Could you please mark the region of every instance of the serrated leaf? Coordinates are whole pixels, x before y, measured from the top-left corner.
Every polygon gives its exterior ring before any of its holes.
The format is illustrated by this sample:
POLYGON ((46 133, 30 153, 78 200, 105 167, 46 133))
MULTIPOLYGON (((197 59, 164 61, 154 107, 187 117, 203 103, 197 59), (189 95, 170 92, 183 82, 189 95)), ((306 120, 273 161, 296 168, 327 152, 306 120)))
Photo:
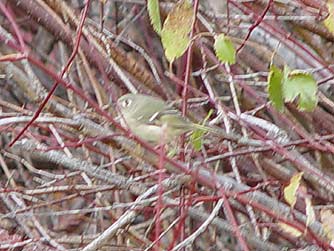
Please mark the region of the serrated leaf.
POLYGON ((151 24, 154 30, 159 34, 161 33, 161 20, 160 15, 159 0, 148 0, 147 3, 147 8, 151 24))
POLYGON ((221 34, 215 38, 214 47, 217 58, 221 61, 219 62, 225 63, 234 64, 236 60, 236 51, 233 44, 229 38, 223 34, 221 34))
POLYGON ((290 180, 290 182, 288 186, 284 188, 284 197, 286 201, 290 204, 291 208, 293 208, 296 202, 296 193, 298 188, 300 184, 301 179, 303 174, 303 172, 302 172, 295 174, 290 180))
POLYGON ((280 222, 278 224, 281 228, 282 229, 286 232, 297 238, 298 236, 299 238, 302 234, 302 232, 301 232, 297 229, 284 223, 280 222))
POLYGON ((161 33, 161 38, 162 44, 164 48, 166 57, 169 62, 173 62, 177 58, 183 55, 187 49, 190 43, 190 39, 189 34, 190 33, 194 16, 193 8, 191 4, 188 0, 181 0, 171 11, 168 15, 163 25, 161 33))
POLYGON ((273 105, 278 111, 282 112, 284 108, 283 91, 282 85, 283 79, 283 74, 281 70, 275 66, 271 64, 270 71, 268 78, 268 90, 269 98, 271 101, 273 105))
POLYGON ((307 218, 306 222, 306 226, 310 226, 311 224, 315 222, 316 218, 315 217, 315 213, 313 208, 312 205, 311 199, 308 197, 305 198, 306 210, 306 214, 307 218))
POLYGON ((298 98, 298 108, 301 110, 310 111, 314 110, 317 104, 317 85, 315 80, 311 74, 306 72, 296 70, 290 72, 286 78, 284 78, 283 85, 283 92, 285 101, 290 102, 297 98, 298 98))
POLYGON ((328 10, 329 14, 325 20, 323 21, 326 28, 333 34, 334 34, 334 14, 333 16, 334 8, 334 4, 332 0, 328 0, 326 5, 328 10))

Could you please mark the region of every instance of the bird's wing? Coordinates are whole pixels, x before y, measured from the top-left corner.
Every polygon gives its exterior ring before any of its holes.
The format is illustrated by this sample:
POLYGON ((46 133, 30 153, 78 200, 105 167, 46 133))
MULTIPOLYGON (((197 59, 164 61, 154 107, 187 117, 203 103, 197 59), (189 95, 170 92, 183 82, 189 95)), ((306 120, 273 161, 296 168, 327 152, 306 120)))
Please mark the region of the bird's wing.
POLYGON ((133 112, 141 115, 135 119, 137 120, 137 121, 141 123, 152 123, 153 120, 154 122, 155 117, 157 117, 160 112, 165 110, 166 108, 166 106, 164 102, 160 102, 155 100, 152 100, 156 102, 149 102, 149 106, 148 107, 145 103, 145 107, 139 106, 134 108, 133 112))
POLYGON ((181 113, 177 110, 169 110, 167 111, 162 112, 159 114, 159 118, 158 120, 160 124, 165 124, 169 127, 176 129, 187 131, 191 129, 192 127, 192 123, 186 118, 182 117, 181 113))

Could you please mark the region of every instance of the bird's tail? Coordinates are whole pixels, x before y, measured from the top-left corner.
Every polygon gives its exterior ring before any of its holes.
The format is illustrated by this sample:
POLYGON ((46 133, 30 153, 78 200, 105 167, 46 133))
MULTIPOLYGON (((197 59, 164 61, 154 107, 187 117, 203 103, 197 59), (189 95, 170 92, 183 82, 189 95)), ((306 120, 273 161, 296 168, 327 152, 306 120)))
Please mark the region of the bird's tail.
POLYGON ((237 135, 232 133, 225 133, 227 132, 223 129, 218 127, 210 127, 205 125, 197 124, 194 123, 193 125, 194 129, 202 130, 203 131, 214 134, 228 140, 239 143, 240 144, 246 145, 261 146, 263 145, 263 142, 245 137, 241 135, 237 135))

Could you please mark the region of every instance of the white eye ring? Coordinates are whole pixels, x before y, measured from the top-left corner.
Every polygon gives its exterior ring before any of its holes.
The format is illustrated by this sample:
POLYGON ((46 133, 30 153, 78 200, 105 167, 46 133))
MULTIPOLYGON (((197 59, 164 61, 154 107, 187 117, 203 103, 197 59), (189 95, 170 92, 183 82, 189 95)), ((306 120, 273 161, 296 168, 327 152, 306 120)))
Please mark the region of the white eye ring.
POLYGON ((124 107, 125 108, 130 106, 132 104, 132 100, 130 99, 127 99, 123 100, 121 104, 123 108, 124 107))

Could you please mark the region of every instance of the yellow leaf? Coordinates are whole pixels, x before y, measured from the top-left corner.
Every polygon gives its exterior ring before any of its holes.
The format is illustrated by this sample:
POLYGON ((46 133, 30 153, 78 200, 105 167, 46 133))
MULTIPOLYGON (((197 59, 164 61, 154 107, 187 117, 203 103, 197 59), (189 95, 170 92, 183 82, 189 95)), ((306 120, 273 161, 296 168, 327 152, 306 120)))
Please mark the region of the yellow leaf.
POLYGON ((334 17, 333 13, 334 9, 334 5, 332 0, 328 0, 326 5, 329 13, 328 17, 323 21, 324 23, 324 24, 328 30, 332 33, 334 33, 334 17))
POLYGON ((301 178, 302 178, 303 172, 302 172, 295 174, 290 180, 290 182, 288 186, 284 188, 284 197, 286 201, 290 204, 291 208, 293 208, 296 202, 296 194, 298 187, 299 187, 301 178))
POLYGON ((190 43, 190 38, 189 36, 191 29, 194 16, 193 8, 191 4, 188 0, 182 0, 178 2, 168 15, 163 25, 161 33, 161 38, 162 44, 164 48, 166 57, 169 62, 173 62, 177 58, 183 55, 190 43))
POLYGON ((280 222, 278 224, 281 228, 284 231, 290 234, 294 237, 300 237, 302 234, 302 232, 301 232, 295 228, 292 227, 284 223, 280 222))
POLYGON ((332 241, 334 241, 334 223, 333 225, 334 219, 334 215, 332 211, 327 209, 322 209, 320 212, 320 216, 323 228, 324 231, 327 237, 332 241))
POLYGON ((315 222, 315 213, 313 207, 312 208, 312 203, 310 198, 306 197, 305 199, 306 207, 306 214, 307 218, 306 222, 306 226, 310 226, 311 224, 315 222))

